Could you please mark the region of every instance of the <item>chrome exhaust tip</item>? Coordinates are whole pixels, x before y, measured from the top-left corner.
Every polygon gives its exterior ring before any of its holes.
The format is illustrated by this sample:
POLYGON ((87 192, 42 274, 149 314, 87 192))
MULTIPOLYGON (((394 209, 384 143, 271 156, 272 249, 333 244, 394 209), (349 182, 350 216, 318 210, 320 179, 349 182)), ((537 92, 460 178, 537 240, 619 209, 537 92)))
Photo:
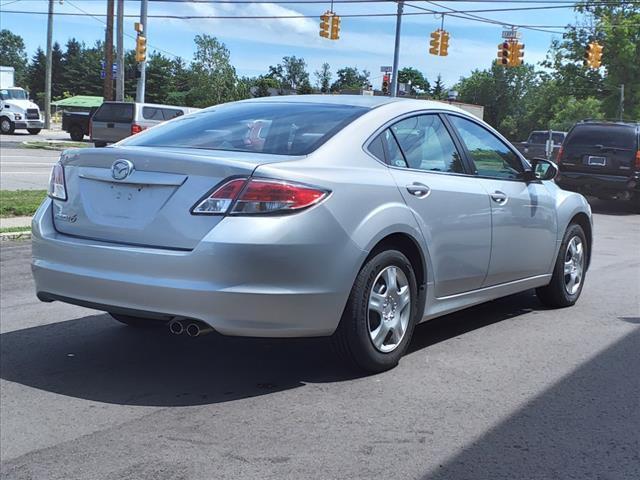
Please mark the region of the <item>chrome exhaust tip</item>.
POLYGON ((168 323, 170 333, 175 335, 179 335, 183 333, 185 330, 183 325, 181 321, 177 320, 173 320, 168 323))
POLYGON ((187 335, 191 337, 196 337, 204 335, 213 331, 213 328, 205 324, 194 323, 187 324, 186 331, 187 335))

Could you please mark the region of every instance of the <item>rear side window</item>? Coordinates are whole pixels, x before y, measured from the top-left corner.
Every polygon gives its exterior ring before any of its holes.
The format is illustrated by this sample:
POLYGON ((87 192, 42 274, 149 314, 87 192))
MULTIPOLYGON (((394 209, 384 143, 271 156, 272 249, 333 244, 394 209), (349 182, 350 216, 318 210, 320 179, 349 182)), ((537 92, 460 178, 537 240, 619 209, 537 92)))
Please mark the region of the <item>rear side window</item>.
POLYGON ((144 146, 179 147, 289 155, 304 155, 310 153, 355 119, 366 112, 368 108, 354 106, 305 103, 275 102, 240 102, 215 107, 187 115, 125 140, 122 145, 144 146))
POLYGON ((162 109, 157 107, 143 107, 142 113, 144 120, 151 120, 164 121, 164 117, 162 109))
POLYGON ((455 173, 464 173, 464 169, 460 155, 455 146, 441 119, 436 115, 430 114, 411 117, 394 124, 391 128, 395 137, 410 168, 428 171, 455 173))
POLYGON ((179 116, 183 115, 183 110, 163 108, 165 109, 162 109, 164 120, 169 120, 179 116))
POLYGON ((619 125, 605 125, 599 124, 590 125, 586 124, 576 126, 569 135, 566 142, 566 146, 594 146, 599 145, 630 150, 637 149, 637 139, 636 130, 633 126, 619 125))
POLYGON ((130 103, 104 103, 96 112, 93 118, 94 121, 112 122, 119 123, 128 123, 133 121, 134 105, 130 103))

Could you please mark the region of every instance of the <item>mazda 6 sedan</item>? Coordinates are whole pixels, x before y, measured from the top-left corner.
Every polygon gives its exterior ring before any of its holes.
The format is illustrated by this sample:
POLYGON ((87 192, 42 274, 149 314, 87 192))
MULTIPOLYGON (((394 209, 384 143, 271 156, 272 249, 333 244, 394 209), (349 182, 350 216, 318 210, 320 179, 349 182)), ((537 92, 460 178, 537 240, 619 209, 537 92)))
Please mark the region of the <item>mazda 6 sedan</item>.
POLYGON ((362 369, 373 372, 395 367, 409 343, 416 324, 496 298, 535 288, 542 303, 556 308, 575 304, 583 287, 592 245, 591 211, 583 196, 559 189, 553 181, 557 168, 545 159, 528 163, 504 137, 479 119, 444 103, 377 97, 341 96, 293 96, 250 100, 215 106, 162 124, 107 148, 67 150, 52 170, 48 196, 33 219, 33 269, 38 297, 44 302, 61 301, 107 311, 118 321, 134 326, 167 325, 173 333, 197 336, 213 330, 223 335, 262 337, 297 337, 330 336, 338 354, 362 369))

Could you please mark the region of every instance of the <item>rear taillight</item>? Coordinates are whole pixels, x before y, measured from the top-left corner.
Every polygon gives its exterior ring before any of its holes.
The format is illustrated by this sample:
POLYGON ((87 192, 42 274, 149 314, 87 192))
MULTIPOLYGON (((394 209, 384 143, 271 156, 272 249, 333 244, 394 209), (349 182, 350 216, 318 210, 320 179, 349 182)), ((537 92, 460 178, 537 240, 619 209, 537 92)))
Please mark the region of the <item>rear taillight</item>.
POLYGON ((640 150, 638 150, 636 154, 635 162, 635 166, 636 170, 640 170, 640 150))
POLYGON ((561 146, 558 151, 557 153, 556 162, 557 165, 560 165, 561 161, 561 158, 563 154, 563 147, 561 146))
POLYGON ((243 215, 288 213, 302 210, 318 203, 329 195, 329 191, 315 187, 282 180, 253 178, 248 180, 243 178, 230 180, 217 189, 210 195, 195 206, 191 212, 195 214, 220 214, 243 215))
POLYGON ((54 165, 50 174, 48 190, 48 195, 52 198, 59 200, 66 201, 67 199, 67 195, 65 183, 64 168, 62 164, 59 162, 54 165))
POLYGON ((88 134, 89 138, 93 137, 92 136, 92 121, 90 118, 89 122, 88 131, 89 129, 88 134))
POLYGON ((143 131, 144 129, 145 128, 141 126, 136 124, 132 124, 131 127, 131 135, 134 135, 143 131))

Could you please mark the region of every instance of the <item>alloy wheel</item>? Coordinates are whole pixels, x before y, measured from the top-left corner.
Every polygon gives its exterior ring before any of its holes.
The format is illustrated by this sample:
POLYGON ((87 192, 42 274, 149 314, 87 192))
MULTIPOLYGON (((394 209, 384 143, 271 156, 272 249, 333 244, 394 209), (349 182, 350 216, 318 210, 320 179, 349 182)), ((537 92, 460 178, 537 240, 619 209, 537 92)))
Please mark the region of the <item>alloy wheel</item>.
POLYGON ((584 247, 582 239, 577 236, 573 236, 568 243, 564 263, 564 284, 566 292, 570 295, 575 295, 578 291, 582 282, 584 271, 584 247))
POLYGON ((408 328, 411 315, 411 291, 407 277, 401 268, 392 265, 385 268, 377 275, 370 292, 368 304, 368 325, 370 338, 375 348, 382 353, 389 353, 396 349, 402 341, 408 328))

